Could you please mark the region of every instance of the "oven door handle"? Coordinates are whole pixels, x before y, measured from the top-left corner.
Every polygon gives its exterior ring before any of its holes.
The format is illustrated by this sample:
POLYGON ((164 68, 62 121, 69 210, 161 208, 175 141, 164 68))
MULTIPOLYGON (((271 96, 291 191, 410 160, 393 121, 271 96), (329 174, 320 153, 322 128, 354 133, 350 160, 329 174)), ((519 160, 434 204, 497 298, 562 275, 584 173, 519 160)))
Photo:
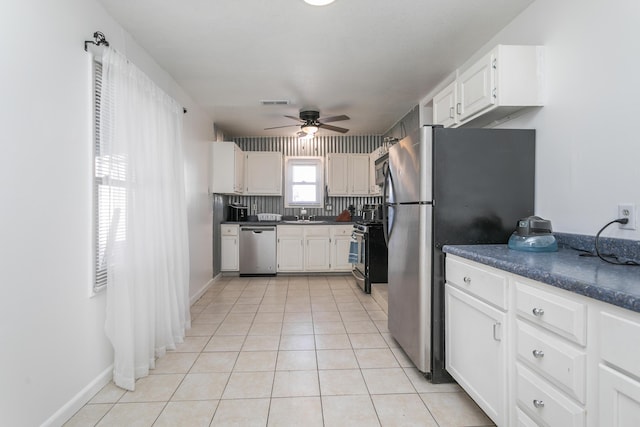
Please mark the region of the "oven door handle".
POLYGON ((352 272, 352 274, 356 280, 360 282, 364 282, 365 280, 365 276, 362 275, 357 269, 353 269, 352 272))

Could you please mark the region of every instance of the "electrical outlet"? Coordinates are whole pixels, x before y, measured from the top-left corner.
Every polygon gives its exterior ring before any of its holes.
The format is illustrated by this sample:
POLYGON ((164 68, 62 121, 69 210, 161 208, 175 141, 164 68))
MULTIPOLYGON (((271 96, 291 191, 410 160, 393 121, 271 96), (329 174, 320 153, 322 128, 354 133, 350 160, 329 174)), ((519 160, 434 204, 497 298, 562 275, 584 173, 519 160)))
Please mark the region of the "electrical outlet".
POLYGON ((257 204, 253 204, 252 206, 252 210, 255 215, 257 212, 257 204))
POLYGON ((332 206, 331 204, 327 204, 325 207, 326 211, 332 211, 332 206))
POLYGON ((619 224, 619 228, 623 229, 634 230, 636 229, 636 212, 635 205, 631 204, 618 204, 618 218, 628 218, 628 224, 619 224))

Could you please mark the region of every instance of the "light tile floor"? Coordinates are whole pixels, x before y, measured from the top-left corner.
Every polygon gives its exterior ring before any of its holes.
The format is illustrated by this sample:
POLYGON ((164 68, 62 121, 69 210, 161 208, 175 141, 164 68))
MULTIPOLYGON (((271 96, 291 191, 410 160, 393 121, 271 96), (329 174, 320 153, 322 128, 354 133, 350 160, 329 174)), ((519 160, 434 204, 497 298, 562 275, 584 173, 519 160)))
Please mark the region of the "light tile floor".
POLYGON ((126 392, 109 383, 64 425, 69 426, 368 426, 492 426, 492 423, 457 384, 432 385, 419 373, 390 336, 386 327, 387 315, 375 299, 359 291, 350 276, 280 276, 271 278, 222 277, 192 306, 192 325, 183 344, 159 360, 150 376, 137 380, 135 392, 126 392))

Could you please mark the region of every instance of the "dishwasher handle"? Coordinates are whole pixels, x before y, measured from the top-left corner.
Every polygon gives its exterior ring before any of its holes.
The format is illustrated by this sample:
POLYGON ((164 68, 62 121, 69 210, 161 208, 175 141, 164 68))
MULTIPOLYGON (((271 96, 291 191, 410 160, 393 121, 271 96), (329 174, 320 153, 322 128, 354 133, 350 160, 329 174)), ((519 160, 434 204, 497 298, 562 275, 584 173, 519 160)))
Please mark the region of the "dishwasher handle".
POLYGON ((241 231, 251 231, 255 233, 261 233, 264 231, 275 231, 275 227, 241 227, 241 231))

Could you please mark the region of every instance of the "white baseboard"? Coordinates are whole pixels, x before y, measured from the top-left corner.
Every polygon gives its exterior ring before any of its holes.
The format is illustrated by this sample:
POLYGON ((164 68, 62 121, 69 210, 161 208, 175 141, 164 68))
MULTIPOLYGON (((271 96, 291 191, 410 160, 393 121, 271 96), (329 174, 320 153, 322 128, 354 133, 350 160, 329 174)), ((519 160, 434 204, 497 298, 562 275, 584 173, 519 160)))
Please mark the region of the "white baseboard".
POLYGON ((222 277, 222 273, 218 273, 216 276, 211 279, 199 290, 190 298, 190 306, 194 304, 213 284, 214 283, 222 277))
POLYGON ((67 421, 88 402, 92 399, 95 394, 111 381, 113 372, 113 365, 111 365, 100 374, 63 406, 41 425, 43 427, 50 427, 61 426, 67 421))

